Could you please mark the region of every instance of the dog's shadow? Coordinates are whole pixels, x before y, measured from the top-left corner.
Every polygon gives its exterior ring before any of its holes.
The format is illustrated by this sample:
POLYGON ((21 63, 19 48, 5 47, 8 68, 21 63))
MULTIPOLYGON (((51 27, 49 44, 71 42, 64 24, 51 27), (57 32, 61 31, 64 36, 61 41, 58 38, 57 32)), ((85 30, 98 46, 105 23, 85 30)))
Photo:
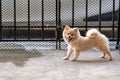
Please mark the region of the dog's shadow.
POLYGON ((80 60, 76 60, 76 62, 83 63, 99 63, 108 62, 110 61, 105 58, 96 58, 95 59, 91 59, 87 60, 89 59, 84 60, 86 59, 80 60))
POLYGON ((23 47, 25 46, 20 45, 16 45, 20 47, 19 49, 0 49, 0 63, 4 63, 11 62, 17 66, 22 66, 26 63, 24 62, 27 61, 31 58, 35 58, 43 56, 42 55, 42 53, 37 50, 27 50, 23 47))

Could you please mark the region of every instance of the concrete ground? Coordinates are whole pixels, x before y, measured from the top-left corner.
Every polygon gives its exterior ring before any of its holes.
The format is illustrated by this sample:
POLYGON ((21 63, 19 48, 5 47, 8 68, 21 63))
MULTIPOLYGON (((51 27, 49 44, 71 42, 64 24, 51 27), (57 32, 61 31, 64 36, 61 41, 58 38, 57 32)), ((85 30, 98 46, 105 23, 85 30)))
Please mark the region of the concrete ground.
POLYGON ((86 52, 81 52, 80 56, 79 56, 77 61, 73 62, 71 62, 68 60, 62 60, 61 58, 65 56, 67 50, 40 50, 32 49, 34 50, 16 49, 18 50, 12 49, 1 49, 0 52, 0 80, 119 80, 120 78, 120 54, 118 50, 111 50, 112 56, 113 54, 113 59, 112 61, 108 61, 106 57, 105 59, 99 58, 100 53, 94 50, 90 50, 86 52))

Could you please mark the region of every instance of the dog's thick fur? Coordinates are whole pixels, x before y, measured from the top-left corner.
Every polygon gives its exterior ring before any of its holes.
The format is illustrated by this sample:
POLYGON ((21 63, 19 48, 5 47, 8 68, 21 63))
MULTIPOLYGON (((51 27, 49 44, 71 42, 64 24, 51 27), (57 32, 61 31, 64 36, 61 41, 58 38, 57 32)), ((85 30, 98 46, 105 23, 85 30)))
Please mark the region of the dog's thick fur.
POLYGON ((69 61, 75 61, 79 55, 81 51, 86 51, 86 50, 94 48, 102 52, 102 56, 100 57, 104 58, 107 53, 108 57, 108 60, 112 60, 112 58, 109 47, 109 41, 107 37, 99 32, 99 31, 95 29, 91 29, 87 31, 87 33, 85 37, 81 36, 79 31, 78 28, 70 28, 69 26, 65 26, 64 30, 63 31, 63 37, 64 41, 68 44, 68 47, 67 56, 63 57, 64 60, 67 60, 70 56, 72 53, 73 51, 74 55, 74 57, 69 61))

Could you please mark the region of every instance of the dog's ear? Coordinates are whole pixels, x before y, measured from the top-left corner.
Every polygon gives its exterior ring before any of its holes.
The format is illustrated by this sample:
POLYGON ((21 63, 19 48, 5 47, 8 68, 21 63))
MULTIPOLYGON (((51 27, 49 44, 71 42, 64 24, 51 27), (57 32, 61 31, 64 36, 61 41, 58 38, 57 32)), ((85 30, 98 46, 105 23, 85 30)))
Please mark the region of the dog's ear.
POLYGON ((73 31, 77 32, 78 30, 78 28, 76 27, 72 29, 74 30, 73 31))
POLYGON ((70 28, 67 24, 65 27, 65 30, 71 29, 70 28))

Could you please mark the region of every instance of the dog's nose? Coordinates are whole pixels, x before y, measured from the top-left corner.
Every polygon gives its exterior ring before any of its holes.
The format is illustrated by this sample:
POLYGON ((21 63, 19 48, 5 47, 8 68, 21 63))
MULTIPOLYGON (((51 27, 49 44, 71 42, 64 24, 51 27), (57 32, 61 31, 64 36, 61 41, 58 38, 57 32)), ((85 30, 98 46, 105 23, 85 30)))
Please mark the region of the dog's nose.
POLYGON ((71 38, 71 36, 67 36, 70 38, 71 38))

